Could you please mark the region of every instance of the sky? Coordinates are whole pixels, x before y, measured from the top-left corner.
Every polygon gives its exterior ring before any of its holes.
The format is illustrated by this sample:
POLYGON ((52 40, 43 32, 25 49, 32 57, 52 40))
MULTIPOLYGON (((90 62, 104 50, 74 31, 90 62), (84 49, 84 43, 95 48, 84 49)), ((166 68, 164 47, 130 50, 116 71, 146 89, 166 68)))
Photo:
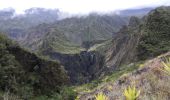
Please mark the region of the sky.
POLYGON ((15 9, 17 13, 21 13, 26 9, 28 9, 34 7, 52 8, 57 8, 62 11, 65 12, 73 14, 83 13, 98 12, 108 12, 112 11, 125 9, 130 8, 134 8, 148 7, 152 7, 166 5, 170 5, 170 0, 0 0, 0 9, 2 9, 10 7, 15 9))

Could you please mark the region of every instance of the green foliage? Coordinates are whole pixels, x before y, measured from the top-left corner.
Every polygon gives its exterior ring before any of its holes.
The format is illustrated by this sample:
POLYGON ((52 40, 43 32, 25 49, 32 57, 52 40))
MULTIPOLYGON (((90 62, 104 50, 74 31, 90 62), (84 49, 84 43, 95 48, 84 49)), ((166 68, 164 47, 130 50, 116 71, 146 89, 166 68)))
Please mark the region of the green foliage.
POLYGON ((21 48, 17 45, 13 43, 3 35, 0 35, 0 91, 5 91, 3 92, 9 91, 9 92, 17 95, 24 99, 27 99, 31 98, 36 95, 50 95, 54 93, 52 92, 60 92, 61 88, 59 88, 68 82, 68 78, 64 70, 58 62, 51 61, 40 58, 34 54, 27 51, 21 48))
POLYGON ((126 100, 136 100, 140 94, 140 91, 136 90, 136 87, 135 86, 131 87, 130 86, 124 90, 124 94, 126 98, 126 100))
POLYGON ((127 65, 129 66, 125 65, 121 66, 120 68, 114 71, 110 74, 100 79, 94 80, 92 82, 78 86, 74 87, 77 92, 87 92, 87 93, 92 91, 97 88, 100 88, 101 85, 106 83, 107 82, 113 82, 121 76, 128 73, 133 71, 139 68, 143 62, 141 62, 143 61, 132 64, 127 65))
POLYGON ((138 48, 138 58, 141 59, 145 59, 149 57, 154 57, 166 52, 169 50, 170 50, 170 16, 170 7, 160 7, 150 12, 143 26, 142 35, 142 36, 139 43, 138 48))
POLYGON ((164 67, 162 70, 163 71, 169 75, 170 75, 170 57, 165 59, 167 60, 162 62, 162 63, 164 67))
POLYGON ((95 99, 98 100, 109 100, 107 96, 105 94, 101 93, 100 93, 96 95, 95 94, 95 99))
POLYGON ((65 87, 67 86, 63 87, 62 87, 61 91, 59 93, 53 92, 55 93, 51 93, 53 94, 49 96, 43 95, 32 98, 31 100, 74 100, 76 97, 77 93, 73 91, 73 88, 69 87, 65 87))
POLYGON ((75 99, 77 94, 73 89, 72 87, 63 87, 63 88, 60 93, 61 97, 62 95, 62 100, 74 100, 75 99))

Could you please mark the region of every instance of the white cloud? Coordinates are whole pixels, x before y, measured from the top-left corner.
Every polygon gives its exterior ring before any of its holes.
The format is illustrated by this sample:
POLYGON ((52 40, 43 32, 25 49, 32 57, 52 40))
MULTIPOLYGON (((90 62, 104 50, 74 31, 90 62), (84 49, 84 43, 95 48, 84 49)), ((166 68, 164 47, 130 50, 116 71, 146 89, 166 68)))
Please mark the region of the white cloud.
POLYGON ((119 9, 124 9, 134 7, 154 6, 163 5, 168 5, 170 4, 170 0, 0 0, 0 9, 7 8, 7 7, 11 7, 16 9, 18 13, 20 13, 24 10, 32 7, 36 7, 53 8, 58 8, 63 11, 75 14, 80 13, 87 13, 95 11, 103 12, 112 11, 119 9))

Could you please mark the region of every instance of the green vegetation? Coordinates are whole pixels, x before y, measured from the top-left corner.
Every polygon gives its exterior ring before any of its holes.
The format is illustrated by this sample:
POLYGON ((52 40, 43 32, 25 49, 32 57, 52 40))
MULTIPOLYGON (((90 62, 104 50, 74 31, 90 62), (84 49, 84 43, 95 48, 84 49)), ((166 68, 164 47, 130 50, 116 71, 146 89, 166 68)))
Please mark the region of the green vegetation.
POLYGON ((170 50, 170 16, 170 7, 160 7, 154 10, 149 13, 143 26, 142 25, 143 29, 142 32, 142 36, 139 43, 138 48, 138 55, 139 59, 147 59, 149 57, 154 57, 166 52, 170 50))
POLYGON ((104 77, 100 79, 94 80, 92 82, 78 86, 74 87, 75 91, 78 92, 84 92, 88 93, 91 92, 97 88, 98 88, 98 89, 102 87, 102 84, 109 83, 109 82, 113 82, 119 78, 120 76, 125 75, 128 73, 133 71, 139 68, 142 63, 143 65, 143 62, 140 62, 131 64, 127 65, 129 66, 125 65, 121 67, 120 68, 120 69, 113 71, 111 74, 104 77))
POLYGON ((137 100, 138 96, 140 95, 140 91, 136 90, 136 87, 134 86, 130 87, 130 86, 124 90, 124 94, 126 98, 126 100, 137 100))
POLYGON ((69 42, 71 41, 66 40, 66 38, 56 35, 51 35, 51 37, 49 36, 48 35, 46 39, 44 39, 44 41, 42 45, 43 45, 42 49, 47 49, 45 50, 51 49, 51 52, 57 52, 67 54, 72 54, 79 53, 84 50, 84 49, 79 46, 72 43, 69 42))
POLYGON ((111 47, 112 43, 112 39, 108 39, 108 40, 98 44, 96 44, 91 47, 90 47, 88 51, 96 51, 102 54, 104 54, 106 51, 107 50, 111 47))
POLYGON ((35 97, 30 100, 74 100, 76 97, 77 93, 73 91, 73 88, 69 87, 62 87, 62 88, 59 93, 54 93, 49 96, 44 95, 38 96, 35 97))
POLYGON ((170 75, 170 57, 165 59, 167 60, 162 62, 162 63, 164 67, 162 70, 169 75, 170 75))
POLYGON ((95 98, 97 100, 109 100, 107 96, 105 94, 101 93, 100 93, 96 95, 95 98))
MULTIPOLYGON (((4 36, 0 34, 0 70, 0 91, 2 91, 2 93, 7 94, 11 97, 11 95, 17 96, 22 99, 29 99, 35 96, 41 95, 45 95, 50 96, 54 93, 57 92, 59 93, 61 89, 61 86, 66 85, 68 82, 68 78, 65 72, 65 71, 58 62, 51 61, 40 58, 34 54, 27 51, 21 48, 16 44, 11 41, 4 36)), ((68 91, 70 91, 69 89, 66 93, 67 90, 63 90, 64 94, 66 94, 73 95, 68 91)))
MULTIPOLYGON (((27 39, 25 43, 24 41, 22 45, 27 47, 27 48, 31 49, 35 52, 38 52, 40 54, 56 53, 67 54, 72 54, 81 53, 79 52, 84 51, 84 48, 81 47, 75 44, 74 44, 68 40, 64 34, 58 29, 51 28, 45 36, 42 35, 41 38, 40 38, 33 40, 31 39, 35 39, 31 37, 27 39)), ((45 26, 40 26, 32 30, 33 32, 31 33, 35 33, 37 30, 41 30, 43 27, 47 27, 45 26)))
POLYGON ((80 45, 85 41, 90 41, 105 40, 109 39, 112 35, 112 34, 117 32, 123 25, 127 24, 127 19, 123 19, 122 17, 115 15, 101 15, 94 13, 93 13, 89 15, 89 16, 77 18, 78 17, 69 18, 62 20, 55 24, 55 28, 56 27, 62 31, 67 38, 68 39, 75 44, 79 44, 80 45))

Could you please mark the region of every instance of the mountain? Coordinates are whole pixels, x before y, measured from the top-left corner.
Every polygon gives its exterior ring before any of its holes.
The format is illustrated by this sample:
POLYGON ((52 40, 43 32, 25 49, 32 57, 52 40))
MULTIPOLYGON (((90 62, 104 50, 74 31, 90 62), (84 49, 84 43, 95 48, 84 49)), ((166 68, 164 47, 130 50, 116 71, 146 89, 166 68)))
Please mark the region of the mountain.
POLYGON ((66 37, 62 31, 60 29, 51 27, 52 26, 48 26, 48 24, 41 24, 37 26, 30 29, 28 33, 26 35, 25 39, 23 39, 20 41, 21 45, 22 45, 32 50, 32 51, 39 52, 57 52, 69 54, 80 53, 78 52, 83 51, 83 47, 82 49, 81 47, 70 42, 70 40, 66 38, 66 37))
POLYGON ((59 20, 66 19, 68 20, 61 21, 57 27, 65 28, 64 29, 65 33, 68 38, 71 38, 72 42, 80 44, 83 41, 95 40, 97 38, 102 40, 109 37, 111 33, 112 34, 118 31, 122 25, 127 24, 129 16, 141 16, 139 17, 146 15, 152 8, 132 9, 122 10, 116 12, 121 12, 117 15, 118 14, 110 15, 99 15, 95 13, 90 14, 87 18, 83 17, 79 18, 76 17, 66 18, 72 16, 70 15, 64 15, 63 16, 64 12, 61 12, 57 9, 34 8, 32 8, 25 10, 24 14, 16 14, 14 9, 10 8, 9 8, 7 9, 0 10, 0 31, 6 33, 12 38, 17 40, 23 38, 29 29, 27 28, 31 28, 40 24, 47 23, 54 23, 59 20), (80 39, 76 41, 75 34, 76 36, 77 34, 80 39), (82 24, 78 25, 79 21, 82 24), (90 29, 95 27, 95 30, 90 29), (103 35, 103 32, 107 33, 103 35), (88 33, 90 35, 88 35, 84 33, 88 33), (77 27, 78 28, 80 29, 78 31, 77 27), (70 23, 74 23, 73 25, 70 23), (103 30, 107 30, 107 31, 103 31, 103 30), (112 27, 112 29, 109 28, 112 27), (71 33, 72 35, 69 34, 71 33))
POLYGON ((56 23, 55 27, 57 27, 62 30, 66 37, 74 43, 78 44, 82 44, 84 42, 88 41, 105 40, 109 38, 110 38, 110 36, 118 31, 122 26, 127 24, 128 20, 121 17, 122 16, 110 15, 100 15, 93 13, 94 14, 90 14, 89 16, 77 18, 68 18, 63 20, 56 23))
MULTIPOLYGON (((169 41, 170 43, 169 34, 170 18, 168 17, 170 13, 169 12, 170 7, 166 7, 162 6, 155 9, 149 12, 148 15, 140 19, 136 17, 131 17, 128 25, 121 28, 119 32, 115 35, 114 35, 112 40, 108 41, 110 45, 106 43, 102 44, 101 46, 108 47, 109 45, 109 49, 105 51, 104 56, 104 62, 103 66, 105 66, 102 71, 101 76, 97 79, 88 84, 77 87, 75 90, 78 91, 80 100, 94 99, 95 95, 102 92, 111 99, 124 99, 123 90, 127 87, 133 85, 134 81, 137 89, 141 90, 141 94, 138 99, 151 99, 159 100, 160 97, 163 100, 168 100, 169 96, 169 85, 168 80, 169 82, 169 76, 161 70, 163 66, 161 62, 165 60, 166 57, 168 60, 170 48, 169 41)), ((100 45, 100 43, 97 48, 101 49, 100 45)), ((92 49, 96 51, 96 48, 92 49)))
MULTIPOLYGON (((23 99, 43 100, 42 99, 48 100, 52 99, 59 100, 74 100, 76 93, 78 93, 78 97, 80 100, 93 99, 96 94, 102 92, 111 99, 124 99, 122 93, 125 87, 131 85, 130 80, 135 81, 137 90, 141 90, 140 99, 152 99, 159 98, 162 96, 163 99, 168 100, 169 96, 169 92, 165 90, 169 90, 169 77, 165 75, 160 69, 164 67, 160 64, 164 60, 164 56, 169 58, 169 53, 165 54, 165 53, 170 51, 170 37, 169 33, 170 19, 169 17, 170 13, 170 7, 164 7, 162 6, 150 11, 147 15, 138 17, 133 16, 131 17, 123 17, 116 15, 105 15, 91 14, 87 16, 66 18, 52 23, 41 23, 35 26, 23 28, 19 27, 23 30, 21 38, 16 38, 20 45, 24 47, 28 50, 22 48, 5 37, 0 35, 0 65, 1 69, 0 76, 0 98, 6 97, 1 94, 8 95, 9 93, 23 99)), ((16 30, 17 35, 21 30, 16 30)), ((31 15, 32 10, 28 11, 31 15)))
POLYGON ((16 15, 14 9, 0 10, 0 17, 1 15, 0 24, 0 31, 8 34, 9 37, 17 40, 18 39, 22 38, 25 34, 26 33, 26 29, 30 28, 31 27, 36 26, 43 23, 51 23, 56 21, 60 19, 59 18, 60 11, 56 9, 52 9, 36 8, 32 8, 25 10, 25 13, 23 14, 16 15))
POLYGON ((95 44, 96 41, 104 41, 107 39, 111 38, 112 34, 117 31, 122 25, 126 24, 126 20, 125 20, 118 16, 100 15, 93 14, 85 17, 79 17, 81 18, 76 17, 64 19, 52 24, 41 24, 35 27, 30 28, 27 32, 28 32, 25 36, 21 41, 19 41, 21 45, 37 53, 42 56, 44 56, 50 59, 59 61, 65 68, 68 72, 69 78, 70 76, 71 83, 75 84, 79 84, 86 83, 97 77, 100 73, 101 68, 102 70, 103 55, 97 52, 92 52, 94 51, 89 52, 86 50, 90 47, 84 48, 83 46, 85 42, 92 42, 95 44))
POLYGON ((50 31, 51 29, 55 29, 59 31, 58 33, 57 31, 54 33, 58 34, 59 32, 65 35, 65 36, 70 42, 80 46, 84 42, 88 42, 101 40, 105 40, 109 38, 116 32, 121 28, 121 26, 126 24, 127 22, 127 20, 122 18, 119 16, 100 15, 95 14, 91 14, 91 15, 84 17, 79 17, 81 18, 76 17, 68 18, 64 19, 52 24, 46 24, 43 28, 43 25, 40 25, 35 28, 32 29, 32 28, 28 30, 33 30, 33 32, 31 32, 27 33, 26 40, 23 41, 28 43, 25 44, 33 44, 30 42, 34 41, 29 39, 32 39, 37 40, 33 37, 35 37, 38 35, 40 36, 41 34, 41 37, 37 39, 43 38, 44 35, 51 32, 50 31), (34 33, 38 30, 43 30, 36 33, 36 34, 34 33), (38 27, 39 27, 37 30, 35 29, 38 27), (42 29, 39 28, 41 27, 42 29), (28 42, 27 40, 28 38, 28 42), (47 30, 44 30, 45 29, 47 30))
POLYGON ((142 17, 148 14, 151 10, 156 9, 153 7, 150 7, 146 8, 135 8, 137 9, 133 8, 124 10, 117 11, 118 15, 123 16, 129 16, 129 17, 133 16, 142 17))
MULTIPOLYGON (((146 49, 148 50, 143 49, 143 46, 148 47, 147 45, 142 44, 144 40, 148 45, 152 45, 153 43, 148 42, 145 40, 152 40, 153 36, 146 38, 142 38, 149 34, 147 27, 152 26, 148 23, 159 23, 154 25, 156 25, 165 24, 158 32, 158 37, 163 36, 168 34, 161 30, 168 32, 169 21, 168 21, 169 7, 160 7, 155 10, 151 11, 148 15, 141 18, 135 17, 131 17, 128 25, 122 24, 120 31, 112 35, 110 30, 113 30, 114 25, 116 25, 114 22, 118 23, 120 20, 114 21, 117 19, 122 18, 117 16, 112 17, 107 15, 99 15, 93 14, 86 17, 74 18, 70 18, 64 19, 53 24, 41 24, 36 27, 29 30, 30 31, 22 42, 20 43, 24 46, 31 49, 39 54, 47 57, 54 60, 58 60, 65 68, 68 72, 71 79, 74 84, 90 81, 97 77, 100 77, 100 73, 106 73, 111 72, 119 67, 120 65, 141 60, 145 54, 142 54, 143 51, 151 50, 151 48, 146 49), (154 17, 158 15, 152 15, 152 13, 157 11, 157 9, 163 9, 157 12, 162 13, 157 17, 154 17), (88 36, 86 32, 88 32, 96 37, 89 36, 93 38, 86 39, 88 36), (87 47, 88 43, 90 44, 95 43, 91 47, 87 47), (151 19, 158 18, 162 18, 160 20, 154 19, 156 20, 149 20, 151 19), (90 26, 87 31, 85 26, 90 26), (81 48, 86 43, 86 48, 81 48), (106 34, 111 36, 106 38, 106 34), (78 69, 74 70, 75 66, 78 69), (80 77, 76 77, 81 75, 81 82, 80 77), (86 36, 82 35, 86 33, 86 36), (114 37, 111 39, 110 37, 114 37), (105 33, 105 35, 102 34, 105 33), (91 32, 90 31, 95 31, 91 32)), ((145 60, 146 59, 154 57, 169 50, 169 41, 168 36, 159 39, 161 40, 158 42, 165 41, 162 43, 166 43, 165 48, 160 51, 159 52, 153 56, 146 56, 145 60)), ((154 28, 149 30, 153 32, 158 28, 154 28)), ((156 46, 154 44, 153 50, 156 46)), ((153 40, 154 42, 158 40, 153 40)))
POLYGON ((66 72, 61 64, 55 61, 46 60, 39 57, 33 53, 27 51, 22 48, 12 41, 8 39, 4 35, 0 35, 0 70, 0 88, 1 94, 3 93, 7 93, 7 95, 14 95, 18 96, 18 99, 27 99, 40 95, 51 95, 51 93, 60 91, 61 89, 60 87, 64 85, 69 84, 69 79, 66 72))
POLYGON ((4 9, 0 11, 0 19, 1 21, 4 20, 10 19, 12 16, 13 18, 13 16, 15 12, 15 10, 11 8, 7 8, 9 9, 4 9))
POLYGON ((107 61, 108 66, 116 65, 120 65, 122 62, 129 62, 144 59, 151 58, 166 52, 170 50, 169 47, 169 39, 169 28, 170 22, 168 17, 169 15, 169 7, 160 7, 156 9, 151 11, 148 15, 141 19, 139 19, 135 17, 131 17, 130 21, 128 26, 124 26, 113 39, 113 45, 109 51, 108 50, 107 58, 108 56, 106 63, 107 61))

